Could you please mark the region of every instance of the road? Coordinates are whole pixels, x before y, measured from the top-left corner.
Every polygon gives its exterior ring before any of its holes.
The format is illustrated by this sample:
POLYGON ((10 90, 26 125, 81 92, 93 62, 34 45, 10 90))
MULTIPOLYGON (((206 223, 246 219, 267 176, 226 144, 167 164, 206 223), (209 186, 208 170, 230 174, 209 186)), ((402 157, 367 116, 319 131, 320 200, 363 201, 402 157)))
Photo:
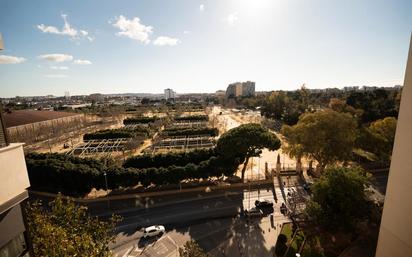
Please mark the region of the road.
POLYGON ((262 257, 272 252, 280 225, 289 219, 281 214, 278 207, 280 200, 274 210, 273 217, 269 216, 270 210, 265 213, 265 217, 248 223, 242 214, 242 209, 248 209, 253 206, 256 199, 267 199, 275 202, 273 186, 269 185, 252 186, 250 190, 246 189, 231 190, 227 193, 212 197, 203 197, 185 202, 156 207, 123 213, 123 220, 117 228, 118 234, 115 243, 111 245, 112 250, 116 256, 177 256, 177 251, 187 240, 196 240, 202 248, 216 256, 224 251, 233 253, 229 256, 240 256, 239 248, 249 252, 251 256, 256 256, 257 251, 262 257), (154 224, 161 224, 165 226, 167 231, 160 239, 142 240, 142 228, 154 224))

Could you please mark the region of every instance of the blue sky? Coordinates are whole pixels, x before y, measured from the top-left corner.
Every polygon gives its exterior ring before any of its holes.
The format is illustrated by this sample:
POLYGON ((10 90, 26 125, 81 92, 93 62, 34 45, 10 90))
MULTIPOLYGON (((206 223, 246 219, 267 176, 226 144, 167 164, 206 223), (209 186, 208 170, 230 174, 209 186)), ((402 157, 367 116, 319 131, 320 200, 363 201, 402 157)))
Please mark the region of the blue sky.
POLYGON ((0 97, 55 94, 63 95, 66 90, 73 94, 143 92, 161 93, 164 88, 174 88, 178 93, 193 92, 212 92, 225 88, 230 82, 250 80, 255 81, 257 90, 262 91, 282 89, 289 90, 299 88, 304 82, 308 88, 342 87, 359 85, 382 86, 402 85, 412 26, 412 1, 348 0, 342 1, 320 0, 204 0, 146 0, 138 1, 120 0, 116 1, 96 0, 44 1, 0 0, 0 30, 6 47, 0 54, 0 97))

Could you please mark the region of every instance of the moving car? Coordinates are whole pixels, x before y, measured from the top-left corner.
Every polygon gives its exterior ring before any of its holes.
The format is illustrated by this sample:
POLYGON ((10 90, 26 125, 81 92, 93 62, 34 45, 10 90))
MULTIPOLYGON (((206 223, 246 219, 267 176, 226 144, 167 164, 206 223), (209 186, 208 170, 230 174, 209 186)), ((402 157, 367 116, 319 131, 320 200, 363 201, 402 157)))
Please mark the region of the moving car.
POLYGON ((245 216, 249 218, 256 217, 261 217, 263 216, 263 212, 260 209, 256 208, 252 208, 248 210, 245 210, 244 212, 245 216))
POLYGON ((257 200, 255 201, 255 205, 257 208, 272 207, 273 207, 273 202, 269 200, 263 199, 259 200, 257 200))
POLYGON ((144 232, 143 237, 145 238, 150 237, 157 236, 164 233, 165 231, 165 230, 164 226, 160 225, 154 225, 149 227, 148 227, 144 229, 144 232))

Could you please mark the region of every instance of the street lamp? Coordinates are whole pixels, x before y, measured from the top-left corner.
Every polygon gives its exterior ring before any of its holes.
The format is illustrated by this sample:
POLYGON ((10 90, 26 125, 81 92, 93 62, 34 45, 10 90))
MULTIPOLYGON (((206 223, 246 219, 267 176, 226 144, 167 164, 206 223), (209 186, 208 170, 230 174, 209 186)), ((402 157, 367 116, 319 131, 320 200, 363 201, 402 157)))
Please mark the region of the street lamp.
POLYGON ((105 180, 106 191, 107 203, 108 209, 110 209, 110 202, 108 194, 108 183, 107 178, 107 174, 104 170, 104 174, 103 172, 105 180))

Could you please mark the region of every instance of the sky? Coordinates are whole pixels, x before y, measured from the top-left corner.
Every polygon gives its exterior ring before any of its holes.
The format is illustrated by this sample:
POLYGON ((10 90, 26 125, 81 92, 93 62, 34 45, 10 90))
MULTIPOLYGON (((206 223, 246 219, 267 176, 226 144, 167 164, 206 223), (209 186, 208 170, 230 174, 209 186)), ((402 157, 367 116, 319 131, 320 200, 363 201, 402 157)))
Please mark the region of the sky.
POLYGON ((50 94, 61 96, 67 91, 72 95, 99 93, 161 93, 166 88, 171 88, 179 93, 212 92, 225 89, 229 83, 248 80, 256 81, 256 91, 291 90, 299 88, 304 84, 309 88, 343 87, 348 86, 391 86, 403 83, 407 55, 412 29, 412 0, 341 0, 182 0, 59 0, 0 0, 0 30, 4 43, 4 50, 0 52, 0 97, 46 95, 50 94))

